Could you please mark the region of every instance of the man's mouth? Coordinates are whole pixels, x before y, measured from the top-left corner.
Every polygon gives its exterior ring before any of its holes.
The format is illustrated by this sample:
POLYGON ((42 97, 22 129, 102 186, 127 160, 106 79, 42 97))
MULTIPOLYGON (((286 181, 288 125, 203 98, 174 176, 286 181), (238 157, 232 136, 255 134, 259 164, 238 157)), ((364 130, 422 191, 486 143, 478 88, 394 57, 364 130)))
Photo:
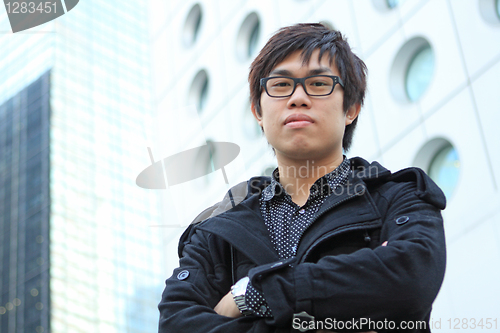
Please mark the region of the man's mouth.
POLYGON ((304 114, 292 114, 285 119, 284 125, 288 126, 289 127, 296 128, 308 126, 314 122, 312 118, 304 114))

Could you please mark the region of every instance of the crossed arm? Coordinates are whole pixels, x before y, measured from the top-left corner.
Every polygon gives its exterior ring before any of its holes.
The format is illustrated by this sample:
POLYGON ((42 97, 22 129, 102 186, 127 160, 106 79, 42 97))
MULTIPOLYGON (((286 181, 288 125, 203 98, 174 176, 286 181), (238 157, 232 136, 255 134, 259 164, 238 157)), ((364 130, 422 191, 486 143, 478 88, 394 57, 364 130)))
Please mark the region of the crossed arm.
MULTIPOLYGON (((223 297, 215 307, 214 310, 217 314, 228 317, 233 318, 237 318, 242 316, 242 315, 237 306, 235 302, 232 294, 230 290, 224 297, 223 297)), ((389 241, 386 241, 381 244, 381 246, 387 246, 388 242, 389 241)), ((317 331, 320 332, 322 331, 317 331)))

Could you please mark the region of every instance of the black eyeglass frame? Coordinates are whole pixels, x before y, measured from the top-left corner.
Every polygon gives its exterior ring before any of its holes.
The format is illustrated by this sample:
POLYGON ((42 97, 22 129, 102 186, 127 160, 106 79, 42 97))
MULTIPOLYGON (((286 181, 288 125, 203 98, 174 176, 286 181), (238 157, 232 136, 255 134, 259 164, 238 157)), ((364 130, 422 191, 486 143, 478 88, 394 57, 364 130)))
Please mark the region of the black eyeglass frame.
POLYGON ((276 98, 284 98, 292 96, 296 89, 297 84, 300 83, 308 96, 313 96, 317 97, 322 96, 327 96, 331 94, 334 90, 336 84, 340 84, 341 87, 344 88, 344 84, 342 80, 339 76, 325 75, 314 75, 301 78, 297 78, 285 76, 275 76, 263 78, 260 79, 260 84, 264 89, 269 97, 276 98), (305 80, 313 77, 328 77, 333 79, 333 83, 331 91, 329 93, 325 94, 318 95, 314 94, 309 94, 305 84, 305 80), (285 78, 293 80, 294 86, 292 91, 289 95, 281 96, 274 96, 269 93, 267 89, 267 81, 271 79, 275 79, 276 78, 285 78))

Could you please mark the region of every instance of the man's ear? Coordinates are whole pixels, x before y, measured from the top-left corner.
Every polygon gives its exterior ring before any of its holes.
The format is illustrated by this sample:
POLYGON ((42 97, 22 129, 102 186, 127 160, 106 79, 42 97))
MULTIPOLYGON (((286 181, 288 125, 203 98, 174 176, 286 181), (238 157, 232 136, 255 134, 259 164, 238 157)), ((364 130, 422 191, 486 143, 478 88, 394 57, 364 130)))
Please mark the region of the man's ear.
POLYGON ((257 121, 260 127, 264 126, 263 125, 262 120, 262 116, 257 113, 257 110, 254 102, 251 102, 251 109, 252 113, 257 121))
POLYGON ((346 113, 345 122, 345 126, 349 125, 356 119, 360 112, 361 106, 359 103, 355 103, 350 107, 346 113))

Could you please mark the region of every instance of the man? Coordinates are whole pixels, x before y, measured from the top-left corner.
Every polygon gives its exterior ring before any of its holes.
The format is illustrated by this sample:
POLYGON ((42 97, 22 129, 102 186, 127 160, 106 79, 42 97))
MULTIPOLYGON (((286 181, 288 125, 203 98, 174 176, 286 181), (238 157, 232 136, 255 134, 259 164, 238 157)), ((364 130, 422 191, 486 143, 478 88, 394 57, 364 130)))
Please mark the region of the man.
POLYGON ((373 331, 382 332, 392 329, 411 332, 427 332, 431 308, 442 282, 445 264, 445 245, 441 211, 445 206, 444 194, 421 169, 409 168, 393 174, 376 162, 370 163, 360 158, 347 159, 342 153, 349 148, 366 89, 365 65, 352 51, 340 33, 319 24, 298 24, 278 31, 268 42, 252 64, 249 77, 252 111, 275 153, 278 165, 271 178, 255 177, 247 183, 245 199, 233 208, 220 214, 215 213, 225 202, 212 208, 183 234, 179 246, 180 266, 168 280, 160 305, 160 332, 289 332, 295 329, 316 331, 331 330, 373 331))

